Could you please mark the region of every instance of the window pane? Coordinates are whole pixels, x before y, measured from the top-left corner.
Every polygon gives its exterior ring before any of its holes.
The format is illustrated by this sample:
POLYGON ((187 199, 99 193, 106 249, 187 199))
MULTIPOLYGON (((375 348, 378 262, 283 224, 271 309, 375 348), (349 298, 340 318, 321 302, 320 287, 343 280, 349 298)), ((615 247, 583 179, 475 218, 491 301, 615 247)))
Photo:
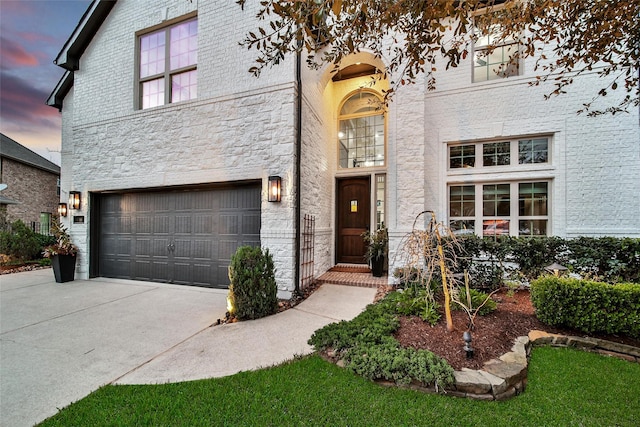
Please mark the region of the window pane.
POLYGON ((519 164, 547 163, 548 159, 548 138, 541 138, 539 139, 519 140, 519 164))
POLYGON ((475 166, 475 145, 462 145, 460 146, 450 146, 449 149, 450 168, 469 168, 475 166))
POLYGON ((474 234, 475 226, 475 221, 471 220, 451 220, 449 226, 455 235, 474 234))
POLYGON ((197 94, 197 71, 195 70, 172 76, 172 93, 171 102, 176 102, 195 99, 197 94))
POLYGON ((450 202, 449 217, 469 217, 475 215, 475 186, 471 185, 467 186, 450 186, 450 202))
POLYGON ((165 62, 165 30, 140 37, 140 78, 156 75, 164 72, 165 62))
POLYGON ((498 143, 489 143, 483 144, 483 166, 495 166, 510 165, 510 142, 500 142, 498 143))
POLYGON ((497 79, 511 76, 515 76, 519 74, 519 67, 518 60, 516 55, 518 51, 518 44, 514 43, 487 48, 488 43, 486 36, 477 41, 474 46, 474 70, 473 81, 478 82, 497 79))
POLYGON ((385 223, 385 197, 386 175, 376 175, 376 188, 375 192, 376 196, 376 223, 377 229, 384 227, 385 223))
POLYGON ((142 109, 150 108, 164 104, 164 78, 160 78, 142 83, 142 109))
POLYGON ((509 226, 510 220, 483 220, 483 236, 490 236, 509 235, 509 226))
POLYGON ((510 184, 492 184, 483 186, 483 216, 510 216, 510 184))
POLYGON ((547 204, 548 186, 546 182, 539 182, 535 183, 519 183, 519 216, 547 216, 547 204))
POLYGON ((197 19, 174 26, 171 30, 170 59, 170 69, 173 70, 197 64, 197 19))
POLYGON ((339 141, 340 161, 340 167, 345 168, 380 166, 384 166, 384 145, 385 141, 384 128, 384 115, 377 115, 375 116, 359 117, 340 121, 338 137, 339 141))
POLYGON ((542 236, 547 235, 547 220, 519 220, 519 236, 542 236))

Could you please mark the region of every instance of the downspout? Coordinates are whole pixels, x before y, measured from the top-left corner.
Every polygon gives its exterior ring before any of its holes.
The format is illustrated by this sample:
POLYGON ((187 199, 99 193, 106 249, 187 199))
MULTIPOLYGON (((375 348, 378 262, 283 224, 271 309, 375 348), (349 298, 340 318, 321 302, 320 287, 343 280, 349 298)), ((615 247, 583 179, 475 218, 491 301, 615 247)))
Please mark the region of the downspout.
POLYGON ((295 253, 294 257, 295 265, 295 275, 294 279, 295 285, 295 295, 300 293, 300 264, 301 232, 300 226, 301 218, 301 164, 302 142, 302 92, 301 69, 301 49, 298 49, 296 56, 296 68, 295 72, 296 84, 296 109, 295 124, 296 130, 295 143, 296 147, 295 176, 295 192, 296 196, 295 205, 295 253))

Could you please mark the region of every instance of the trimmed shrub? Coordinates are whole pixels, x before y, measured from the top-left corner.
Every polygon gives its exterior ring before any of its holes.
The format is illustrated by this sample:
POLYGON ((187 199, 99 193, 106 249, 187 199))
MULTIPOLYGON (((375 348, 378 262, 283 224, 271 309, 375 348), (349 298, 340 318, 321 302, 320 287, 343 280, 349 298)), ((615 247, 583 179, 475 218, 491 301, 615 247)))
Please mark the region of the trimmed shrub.
POLYGON ((588 333, 622 334, 636 338, 640 338, 640 284, 624 284, 612 285, 600 282, 552 277, 543 277, 531 283, 531 297, 538 319, 544 323, 554 326, 562 326, 576 329, 588 333))
POLYGON ((6 254, 17 260, 24 261, 41 258, 41 254, 43 247, 39 235, 24 224, 20 219, 11 224, 10 231, 4 231, 0 232, 0 253, 6 254))
POLYGON ((599 238, 583 237, 572 239, 564 239, 557 237, 526 237, 520 238, 501 236, 496 239, 489 238, 483 239, 476 236, 466 236, 458 239, 457 264, 453 271, 459 274, 466 270, 470 273, 471 279, 470 285, 475 288, 493 290, 504 285, 504 276, 509 273, 509 264, 516 265, 521 274, 529 280, 533 280, 543 273, 546 266, 556 262, 568 267, 571 272, 577 273, 586 278, 611 283, 640 283, 640 238, 625 238, 603 237, 599 238))
POLYGON ((239 320, 260 318, 277 312, 277 287, 275 279, 275 269, 272 257, 267 248, 264 252, 260 247, 241 246, 232 257, 229 269, 229 275, 231 283, 229 287, 229 296, 235 308, 235 315, 239 320))

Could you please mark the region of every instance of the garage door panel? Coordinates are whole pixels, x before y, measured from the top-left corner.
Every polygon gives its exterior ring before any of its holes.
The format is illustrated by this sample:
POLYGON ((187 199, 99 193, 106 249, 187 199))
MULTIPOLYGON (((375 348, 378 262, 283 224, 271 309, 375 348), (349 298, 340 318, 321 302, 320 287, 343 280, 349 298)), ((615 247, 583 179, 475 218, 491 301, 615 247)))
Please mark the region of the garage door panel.
POLYGON ((116 251, 116 255, 119 256, 127 256, 131 255, 131 239, 121 237, 117 239, 116 251))
POLYGON ((260 231, 260 215, 252 214, 243 214, 242 219, 242 235, 259 235, 260 231))
POLYGON ((117 277, 211 287, 228 287, 228 267, 231 257, 239 246, 247 244, 259 246, 261 193, 259 185, 231 188, 199 190, 176 190, 164 192, 134 193, 101 195, 100 200, 100 217, 98 274, 108 277, 117 277))
POLYGON ((225 214, 220 214, 220 220, 218 234, 223 235, 234 235, 238 234, 238 225, 239 219, 237 215, 225 214))

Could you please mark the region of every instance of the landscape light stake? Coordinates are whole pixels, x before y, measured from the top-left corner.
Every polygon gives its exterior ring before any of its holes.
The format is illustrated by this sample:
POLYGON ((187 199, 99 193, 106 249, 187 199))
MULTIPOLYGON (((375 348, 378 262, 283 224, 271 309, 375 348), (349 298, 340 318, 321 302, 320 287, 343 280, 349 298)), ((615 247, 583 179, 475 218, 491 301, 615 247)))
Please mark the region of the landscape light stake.
POLYGON ((463 339, 465 343, 464 348, 466 355, 467 359, 469 359, 473 358, 474 352, 473 348, 471 346, 472 337, 470 332, 466 330, 463 334, 463 339))

